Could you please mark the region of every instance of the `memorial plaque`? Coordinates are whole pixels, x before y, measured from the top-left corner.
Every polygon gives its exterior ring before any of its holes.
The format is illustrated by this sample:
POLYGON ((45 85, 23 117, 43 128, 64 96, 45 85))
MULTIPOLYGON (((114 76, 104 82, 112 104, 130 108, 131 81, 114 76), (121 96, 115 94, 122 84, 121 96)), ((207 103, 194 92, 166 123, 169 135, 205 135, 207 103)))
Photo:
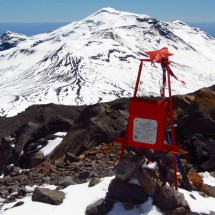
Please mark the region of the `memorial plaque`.
POLYGON ((157 126, 158 124, 156 120, 141 118, 134 118, 133 129, 133 141, 138 142, 140 142, 148 144, 154 144, 156 143, 157 135, 157 126))

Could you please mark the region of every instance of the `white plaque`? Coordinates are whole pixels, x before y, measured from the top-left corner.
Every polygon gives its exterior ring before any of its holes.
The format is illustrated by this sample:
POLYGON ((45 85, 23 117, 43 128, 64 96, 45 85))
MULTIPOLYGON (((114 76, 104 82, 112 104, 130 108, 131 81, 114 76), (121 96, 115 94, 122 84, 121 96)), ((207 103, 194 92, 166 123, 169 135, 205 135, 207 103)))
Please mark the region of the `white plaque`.
POLYGON ((150 144, 154 144, 156 143, 157 133, 157 126, 158 124, 156 120, 141 118, 134 118, 133 129, 133 141, 145 143, 150 144))

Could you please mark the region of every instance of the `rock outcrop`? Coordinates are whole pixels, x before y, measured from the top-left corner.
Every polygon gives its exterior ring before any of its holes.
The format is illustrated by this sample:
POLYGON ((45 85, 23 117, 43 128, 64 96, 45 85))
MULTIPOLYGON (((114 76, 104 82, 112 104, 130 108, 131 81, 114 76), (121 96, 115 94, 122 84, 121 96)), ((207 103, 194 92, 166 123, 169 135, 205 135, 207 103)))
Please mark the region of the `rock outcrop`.
MULTIPOLYGON (((0 173, 1 175, 6 165, 12 163, 27 168, 32 168, 36 166, 41 162, 48 160, 52 162, 61 163, 67 160, 75 160, 78 155, 87 150, 102 143, 109 143, 114 141, 116 137, 120 135, 126 128, 128 116, 128 111, 129 99, 120 99, 115 101, 87 106, 65 106, 51 104, 45 105, 37 105, 30 107, 23 112, 14 117, 8 118, 0 118, 0 129, 3 140, 1 145, 0 143, 1 151, 0 161, 1 165, 0 173), (47 144, 47 141, 53 133, 60 131, 66 131, 68 132, 59 146, 51 153, 49 157, 44 158, 39 152, 38 146, 43 147, 47 144), (9 136, 14 137, 11 140, 5 141, 9 136)), ((176 134, 176 138, 177 142, 188 150, 193 159, 189 159, 190 163, 196 158, 202 162, 195 163, 199 169, 211 171, 215 169, 214 162, 214 152, 213 152, 215 137, 215 117, 214 113, 215 107, 215 85, 208 88, 204 88, 190 94, 174 96, 173 100, 175 112, 176 134)), ((154 157, 148 151, 146 156, 154 157)))
MULTIPOLYGON (((94 211, 98 211, 94 214, 106 214, 112 209, 112 205, 107 206, 106 202, 111 202, 111 203, 119 201, 123 204, 126 209, 132 209, 135 205, 144 203, 149 197, 153 198, 153 202, 162 212, 171 214, 175 214, 174 211, 176 210, 179 212, 176 214, 187 214, 190 212, 190 208, 182 193, 180 193, 172 187, 166 186, 161 186, 159 183, 161 176, 156 176, 153 179, 147 172, 146 164, 141 166, 141 159, 143 165, 144 159, 142 160, 140 155, 133 152, 130 152, 124 156, 115 167, 115 177, 109 185, 107 193, 105 199, 100 200, 87 207, 86 212, 87 215, 92 215, 94 211), (141 171, 142 175, 138 177, 141 171), (124 171, 121 171, 123 167, 124 171), (149 183, 147 182, 152 181, 149 183), (129 170, 132 169, 132 171, 129 170)), ((153 171, 156 172, 155 168, 153 171)))
MULTIPOLYGON (((163 195, 169 192, 173 192, 176 199, 178 194, 171 190, 165 190, 161 192, 161 185, 166 184, 159 179, 164 176, 169 184, 172 184, 172 155, 167 153, 157 152, 146 149, 139 149, 144 158, 138 158, 134 166, 130 165, 131 159, 121 166, 129 166, 129 169, 119 168, 120 163, 117 165, 119 169, 114 172, 115 165, 118 160, 121 147, 113 143, 116 137, 122 135, 126 128, 128 116, 128 109, 129 99, 120 99, 116 101, 88 106, 64 106, 51 104, 45 105, 37 105, 30 107, 25 111, 14 117, 8 118, 0 118, 0 129, 2 137, 0 143, 0 175, 4 174, 4 178, 0 178, 0 193, 5 202, 11 202, 26 195, 25 185, 33 186, 35 184, 39 186, 45 183, 54 184, 61 189, 73 183, 82 183, 93 179, 112 175, 116 173, 116 178, 112 181, 106 198, 100 201, 95 204, 97 209, 90 207, 90 211, 97 213, 101 205, 105 205, 105 211, 110 210, 115 201, 124 201, 125 207, 132 208, 132 204, 138 204, 145 201, 149 197, 155 199, 155 196, 163 195), (46 158, 40 153, 40 149, 46 146, 48 141, 57 137, 53 134, 59 131, 67 131, 67 134, 57 148, 46 158), (157 163, 159 174, 148 168, 142 168, 142 163, 146 160, 157 163), (121 191, 117 192, 116 186, 123 190, 131 190, 130 194, 120 197, 121 191), (128 183, 133 176, 139 184, 134 184, 128 183), (142 199, 138 199, 135 195, 137 186, 142 199), (29 170, 24 170, 20 168, 32 168, 29 170)), ((194 174, 188 174, 188 178, 192 183, 192 188, 207 196, 214 196, 214 187, 204 184, 200 176, 196 175, 198 171, 209 171, 212 175, 215 168, 214 156, 215 140, 215 122, 214 118, 215 102, 215 85, 209 88, 205 88, 191 94, 173 97, 175 110, 176 136, 177 143, 186 149, 178 152, 187 171, 194 174)), ((189 210, 185 204, 177 204, 177 208, 172 209, 182 214, 189 210)), ((165 208, 165 214, 171 214, 172 208, 165 208)), ((183 187, 183 181, 179 176, 178 185, 183 187)), ((132 151, 138 153, 132 147, 128 147, 127 152, 132 151)), ((158 207, 158 203, 154 200, 158 207)))

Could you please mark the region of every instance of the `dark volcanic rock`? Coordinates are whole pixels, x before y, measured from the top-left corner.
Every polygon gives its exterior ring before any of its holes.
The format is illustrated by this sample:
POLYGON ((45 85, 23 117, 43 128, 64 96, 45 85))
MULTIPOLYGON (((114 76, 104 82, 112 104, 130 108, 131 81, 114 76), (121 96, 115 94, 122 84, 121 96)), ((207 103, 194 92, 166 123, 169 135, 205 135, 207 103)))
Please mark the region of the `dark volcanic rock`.
POLYGON ((109 143, 114 141, 117 135, 119 135, 122 130, 124 130, 127 115, 119 110, 114 109, 111 107, 122 107, 119 105, 112 106, 108 104, 99 104, 88 106, 82 111, 80 115, 74 123, 67 135, 62 142, 59 147, 56 148, 49 158, 52 161, 57 160, 62 161, 66 156, 65 152, 70 153, 76 156, 79 155, 86 150, 91 149, 92 147, 100 145, 102 143, 109 143))
POLYGON ((36 152, 38 153, 24 154, 23 167, 29 169, 29 168, 33 168, 42 163, 45 159, 45 158, 42 152, 36 152))
MULTIPOLYGON (((89 155, 85 152, 95 146, 99 146, 103 143, 110 143, 125 130, 127 124, 129 99, 120 99, 111 102, 86 106, 71 106, 50 104, 44 105, 34 105, 28 108, 23 112, 13 117, 0 117, 0 133, 2 138, 16 133, 16 146, 14 152, 15 158, 20 164, 20 153, 23 149, 25 157, 31 153, 32 159, 37 151, 38 144, 45 146, 48 136, 58 131, 67 130, 68 132, 61 143, 47 159, 51 162, 57 165, 65 163, 69 165, 74 164, 71 171, 63 170, 63 177, 69 175, 73 172, 76 182, 80 180, 79 176, 86 178, 105 176, 114 172, 112 168, 117 157, 115 152, 110 154, 97 151, 91 151, 89 155), (93 173, 87 175, 84 171, 88 172, 92 171, 93 173), (93 157, 93 161, 89 160, 93 157)), ((185 95, 175 96, 173 97, 175 113, 175 121, 178 126, 176 127, 177 137, 177 142, 187 148, 189 152, 188 156, 193 158, 186 161, 194 163, 201 169, 214 170, 214 141, 215 137, 214 133, 215 129, 215 85, 209 88, 204 88, 193 93, 185 95), (197 132, 202 135, 198 149, 194 146, 192 138, 197 132)), ((11 163, 11 143, 3 143, 0 147, 0 172, 2 173, 5 166, 11 163)), ((40 170, 43 174, 55 174, 56 168, 41 167, 40 170)), ((149 161, 156 161, 154 152, 149 150, 144 152, 149 161)), ((170 163, 171 156, 165 158, 159 153, 157 153, 160 160, 165 159, 165 164, 170 163)), ((55 182, 59 180, 58 175, 52 180, 55 182)), ((29 159, 21 159, 22 162, 27 163, 29 159)), ((28 166, 23 163, 21 167, 28 166)), ((36 174, 34 178, 40 178, 36 174)), ((31 164, 32 167, 38 164, 31 164)))
POLYGON ((142 168, 143 169, 138 170, 136 174, 136 176, 140 184, 148 195, 151 196, 153 196, 159 187, 158 182, 151 177, 152 176, 148 174, 146 169, 142 168))
POLYGON ((154 198, 154 204, 159 207, 162 211, 168 211, 173 210, 177 208, 182 207, 186 209, 186 210, 190 210, 189 206, 182 193, 180 193, 172 188, 170 187, 164 186, 155 193, 154 198))
POLYGON ((207 161, 206 161, 200 165, 200 168, 205 171, 210 171, 215 169, 215 152, 214 154, 210 154, 210 155, 207 161))
POLYGON ((76 184, 71 176, 66 176, 66 177, 60 180, 59 182, 59 186, 63 187, 64 188, 71 185, 75 185, 76 184))
POLYGON ((186 146, 189 151, 189 158, 191 163, 196 166, 199 171, 211 171, 215 170, 215 161, 214 163, 215 154, 214 150, 215 146, 215 135, 210 134, 195 134, 185 138, 187 139, 182 143, 186 146))
POLYGON ((166 211, 162 214, 166 215, 191 215, 190 210, 187 209, 183 207, 179 207, 173 210, 167 211, 166 211))
POLYGON ((104 215, 108 213, 113 207, 114 201, 110 199, 106 198, 104 199, 100 199, 94 203, 88 206, 85 213, 87 215, 104 215))
POLYGON ((0 117, 0 131, 1 137, 4 137, 10 136, 10 135, 15 133, 21 127, 29 122, 39 122, 46 121, 51 118, 53 117, 60 116, 64 118, 68 119, 73 122, 79 115, 82 110, 85 106, 69 106, 65 105, 49 104, 45 104, 43 105, 33 105, 29 107, 23 112, 20 113, 13 117, 0 117))
POLYGON ((111 198, 122 202, 131 202, 135 204, 140 204, 148 200, 148 196, 144 189, 140 186, 136 184, 132 184, 122 181, 119 179, 116 178, 111 181, 111 182, 108 189, 109 192, 108 193, 111 198))
POLYGON ((174 102, 174 107, 176 111, 177 119, 177 126, 176 130, 179 136, 185 136, 196 133, 203 134, 201 133, 208 134, 214 134, 215 128, 215 85, 212 86, 208 88, 203 88, 193 93, 191 93, 186 95, 174 96, 173 100, 174 102))
POLYGON ((215 198, 215 186, 211 186, 211 185, 204 184, 202 188, 202 192, 203 190, 205 194, 206 192, 207 195, 212 197, 215 198))
POLYGON ((13 208, 16 207, 23 205, 25 203, 22 201, 20 201, 16 203, 13 207, 13 208))
POLYGON ((32 201, 36 201, 45 203, 53 205, 58 205, 62 203, 64 198, 65 198, 65 194, 61 191, 52 190, 45 188, 41 188, 37 187, 34 191, 34 192, 32 196, 32 201))
POLYGON ((20 199, 29 193, 33 192, 33 189, 26 189, 26 185, 30 186, 30 187, 35 185, 40 186, 44 184, 50 184, 58 186, 58 190, 70 185, 75 184, 79 184, 83 182, 91 181, 91 185, 95 185, 99 180, 98 178, 102 178, 108 176, 114 175, 114 167, 119 158, 119 145, 110 143, 112 144, 103 144, 92 149, 86 152, 78 157, 78 161, 74 162, 63 163, 57 164, 51 163, 46 161, 40 164, 36 167, 29 170, 24 170, 18 167, 14 167, 10 166, 7 167, 7 173, 4 178, 0 178, 0 192, 1 198, 4 198, 6 202, 13 202, 17 199, 20 199), (103 153, 102 160, 96 157, 97 152, 103 153), (79 177, 82 173, 86 177, 90 177, 84 179, 79 177), (19 193, 10 194, 13 190, 19 193), (84 173, 86 170, 88 173, 84 173), (96 176, 97 180, 92 180, 96 178, 96 176), (110 155, 112 155, 110 160, 110 155))
POLYGON ((89 183, 88 186, 88 187, 92 187, 100 183, 101 181, 101 179, 97 178, 92 178, 89 183))
POLYGON ((19 166, 21 152, 24 150, 25 152, 26 145, 35 141, 43 137, 45 137, 49 134, 55 133, 59 131, 68 131, 72 124, 69 120, 59 116, 49 118, 49 117, 45 116, 39 121, 41 122, 28 122, 28 123, 24 125, 15 132, 16 140, 15 149, 14 147, 13 156, 14 164, 19 166))
POLYGON ((0 157, 0 174, 1 176, 6 166, 8 161, 12 156, 12 151, 13 147, 10 145, 10 141, 5 141, 4 137, 2 143, 0 143, 0 154, 1 152, 0 157))
MULTIPOLYGON (((57 116, 65 121, 68 121, 67 131, 69 129, 68 133, 60 145, 49 157, 50 161, 62 162, 66 160, 73 162, 72 160, 86 150, 91 148, 104 142, 107 143, 114 141, 117 136, 126 128, 128 113, 128 99, 120 99, 111 102, 87 106, 70 106, 50 104, 46 105, 34 105, 26 109, 26 111, 21 113, 14 117, 8 118, 4 117, 0 118, 0 130, 1 135, 6 136, 16 133, 16 146, 14 150, 15 160, 19 162, 20 153, 24 148, 24 151, 31 151, 36 146, 40 138, 45 138, 45 136, 56 131, 65 130, 61 123, 63 121, 57 119, 57 116), (68 155, 74 155, 72 157, 68 155)), ((175 120, 178 126, 176 128, 177 133, 180 143, 183 143, 182 139, 186 136, 195 133, 214 133, 215 129, 215 97, 214 86, 208 88, 204 88, 193 93, 182 96, 174 96, 173 98, 175 113, 175 120)), ((152 159, 153 162, 153 156, 149 155, 152 159)), ((211 162, 209 160, 206 165, 211 162)), ((205 164, 201 167, 205 168, 205 164)))
POLYGON ((138 168, 144 163, 145 159, 145 158, 139 155, 134 153, 135 152, 130 152, 124 156, 118 163, 115 167, 115 176, 119 179, 123 181, 125 181, 131 178, 131 177, 138 168))

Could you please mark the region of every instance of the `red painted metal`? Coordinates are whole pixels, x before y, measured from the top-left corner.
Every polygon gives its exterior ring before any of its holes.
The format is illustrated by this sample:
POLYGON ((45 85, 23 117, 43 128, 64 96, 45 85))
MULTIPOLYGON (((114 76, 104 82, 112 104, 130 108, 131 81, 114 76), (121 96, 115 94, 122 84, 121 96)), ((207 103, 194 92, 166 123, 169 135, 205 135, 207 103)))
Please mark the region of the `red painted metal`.
POLYGON ((140 81, 141 72, 142 72, 143 61, 147 62, 151 62, 150 59, 140 59, 141 63, 140 63, 137 77, 135 88, 133 97, 136 97, 139 85, 140 81))
POLYGON ((175 77, 172 71, 169 66, 170 63, 167 57, 173 55, 172 53, 169 53, 167 47, 157 51, 148 52, 150 59, 141 59, 140 62, 137 78, 133 96, 130 100, 129 107, 129 117, 125 137, 120 137, 116 138, 115 142, 122 144, 120 159, 122 158, 125 150, 126 146, 131 146, 137 148, 144 148, 168 152, 171 152, 173 155, 173 161, 174 177, 175 189, 177 189, 177 173, 176 158, 176 154, 180 148, 175 144, 175 136, 174 127, 173 110, 171 88, 170 75, 175 77), (153 98, 149 99, 137 97, 137 93, 140 81, 140 78, 144 61, 147 62, 153 62, 160 63, 162 67, 163 71, 163 85, 161 91, 161 99, 157 99, 153 98), (168 144, 165 144, 165 131, 169 123, 171 127, 171 133, 172 145, 168 144), (168 103, 165 99, 166 74, 167 72, 168 84, 169 100, 168 103))
POLYGON ((167 121, 168 109, 168 103, 164 100, 156 100, 140 98, 130 98, 129 111, 129 117, 127 130, 128 132, 127 144, 131 146, 138 147, 147 148, 157 150, 161 150, 164 142, 164 135, 167 121))
MULTIPOLYGON (((174 122, 173 110, 172 101, 171 86, 170 75, 170 71, 171 71, 168 64, 167 65, 167 70, 168 82, 169 98, 169 110, 170 118, 171 132, 172 146, 174 147, 176 145, 175 143, 175 139, 174 122)), ((175 188, 177 191, 177 166, 176 157, 176 153, 173 153, 173 162, 174 176, 174 180, 175 188)))
POLYGON ((165 58, 173 55, 173 54, 169 52, 167 47, 165 47, 159 50, 145 52, 149 55, 150 59, 150 61, 159 62, 159 61, 164 59, 165 58))

